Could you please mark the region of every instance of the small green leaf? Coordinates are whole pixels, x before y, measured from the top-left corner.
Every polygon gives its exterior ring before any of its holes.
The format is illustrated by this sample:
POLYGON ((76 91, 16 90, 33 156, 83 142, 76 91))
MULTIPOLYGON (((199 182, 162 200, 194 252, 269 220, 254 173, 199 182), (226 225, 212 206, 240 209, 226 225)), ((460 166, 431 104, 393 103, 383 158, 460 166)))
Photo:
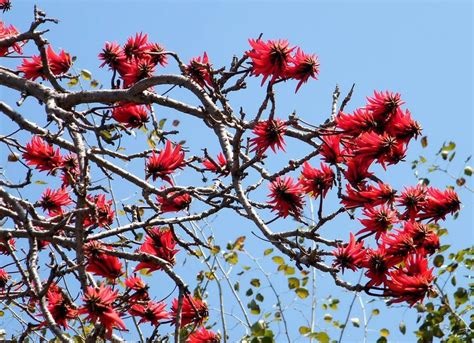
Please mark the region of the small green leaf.
POLYGON ((315 339, 319 342, 322 343, 329 343, 330 339, 330 338, 326 332, 318 332, 316 333, 312 333, 308 336, 315 339))
POLYGON ((464 169, 464 174, 468 176, 472 176, 473 172, 473 168, 470 166, 466 166, 464 169))
POLYGON ((258 286, 259 288, 261 284, 259 279, 252 279, 250 282, 251 285, 258 288, 258 286))
POLYGON ((35 184, 42 185, 46 185, 47 183, 47 182, 40 180, 38 180, 34 182, 35 184))
POLYGON ((360 327, 360 322, 359 318, 351 318, 351 321, 354 327, 360 327))
POLYGON ((284 259, 280 256, 274 256, 273 258, 272 256, 272 261, 275 262, 275 263, 280 265, 284 263, 284 259))
POLYGON ((298 332, 302 335, 305 335, 311 332, 311 329, 308 327, 304 326, 300 326, 298 331, 300 331, 298 332))
POLYGON ((272 253, 273 251, 273 249, 271 248, 267 248, 269 249, 265 249, 264 252, 264 256, 266 256, 272 253))
POLYGON ((444 262, 444 256, 442 255, 438 255, 434 258, 433 262, 434 266, 438 267, 438 268, 442 266, 444 262))
POLYGON ((288 285, 289 289, 294 289, 299 288, 300 284, 300 282, 298 278, 294 277, 290 277, 289 279, 288 277, 288 285))
POLYGON ((388 337, 390 335, 390 331, 388 329, 384 328, 383 327, 380 331, 380 335, 383 337, 388 337))
POLYGON ((404 322, 402 322, 404 321, 400 322, 399 327, 400 332, 404 335, 406 334, 406 326, 404 322))
POLYGON ((373 309, 372 311, 372 315, 375 316, 379 315, 380 314, 380 310, 378 309, 373 309))
POLYGON ((331 314, 328 313, 323 316, 324 321, 328 322, 328 323, 332 321, 333 318, 331 314))
POLYGON ((163 128, 167 120, 168 119, 164 118, 160 120, 158 124, 158 125, 160 129, 164 129, 163 128))
POLYGON ((262 294, 258 293, 257 293, 255 297, 257 301, 262 302, 264 301, 264 296, 262 294))
POLYGON ((78 84, 79 83, 79 79, 78 77, 74 77, 72 78, 71 78, 67 84, 70 87, 72 87, 78 84))
POLYGON ((96 80, 91 80, 90 84, 91 88, 97 88, 99 86, 99 82, 96 80))
POLYGON ((81 71, 81 75, 83 79, 88 81, 92 79, 92 75, 91 72, 85 69, 84 69, 82 70, 81 71))
POLYGON ((257 301, 253 300, 246 306, 250 309, 251 314, 258 315, 261 313, 260 306, 255 302, 257 301))
POLYGON ((423 136, 421 139, 421 144, 423 148, 426 148, 428 145, 428 138, 427 136, 423 136))
POLYGON ((308 297, 309 295, 309 291, 305 288, 297 288, 295 291, 295 292, 299 298, 304 299, 308 297))
POLYGON ((445 151, 449 151, 447 152, 454 150, 456 148, 456 144, 452 141, 447 144, 449 145, 443 145, 442 150, 445 151))

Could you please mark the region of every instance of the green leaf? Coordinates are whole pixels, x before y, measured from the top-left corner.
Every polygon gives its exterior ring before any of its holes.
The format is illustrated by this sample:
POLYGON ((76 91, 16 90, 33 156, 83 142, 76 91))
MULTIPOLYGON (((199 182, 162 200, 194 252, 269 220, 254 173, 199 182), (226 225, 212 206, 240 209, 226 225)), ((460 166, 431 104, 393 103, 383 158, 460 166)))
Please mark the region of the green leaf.
POLYGON ((272 256, 272 261, 275 262, 275 263, 280 265, 284 263, 284 259, 280 256, 274 256, 273 258, 272 256))
POLYGON ((261 320, 260 320, 256 322, 251 326, 251 331, 254 336, 263 336, 265 333, 266 328, 266 324, 265 321, 261 320))
POLYGON ((311 332, 311 329, 309 327, 305 326, 300 326, 298 331, 300 331, 298 332, 302 335, 305 335, 311 332))
POLYGON ((260 280, 256 278, 254 280, 253 278, 250 282, 251 285, 258 288, 259 287, 261 286, 260 280))
POLYGON ((438 255, 434 258, 433 262, 434 266, 438 267, 438 268, 442 266, 444 262, 444 256, 442 255, 438 255))
POLYGON ((464 169, 464 174, 468 176, 472 176, 473 172, 473 168, 470 166, 466 166, 464 169))
POLYGON ((447 144, 449 145, 443 145, 442 150, 445 151, 449 152, 450 151, 454 150, 456 148, 456 144, 452 141, 447 144))
POLYGON ((318 342, 323 343, 329 343, 330 339, 330 338, 326 332, 316 332, 310 334, 309 337, 316 339, 318 342))
POLYGON ((234 290, 238 292, 240 289, 240 283, 237 281, 234 285, 234 290))
POLYGON ((257 293, 255 297, 257 301, 262 302, 264 301, 264 296, 262 294, 258 293, 257 293))
POLYGON ((264 252, 264 256, 266 256, 272 253, 273 251, 273 249, 271 248, 267 248, 269 249, 265 249, 264 252))
POLYGON ((399 327, 400 332, 404 335, 406 334, 406 326, 404 322, 402 322, 404 321, 400 322, 399 327))
POLYGON ((390 335, 390 331, 388 329, 384 328, 383 327, 380 331, 380 335, 383 337, 388 337, 390 335))
POLYGON ((261 313, 260 306, 255 302, 257 301, 253 300, 246 306, 250 309, 251 314, 258 315, 261 313))
POLYGON ((373 309, 372 311, 372 315, 375 316, 379 315, 380 314, 380 310, 378 309, 373 309))
POLYGON ((360 327, 360 319, 358 318, 351 318, 351 321, 354 327, 360 327))
POLYGON ((168 119, 164 118, 160 120, 158 124, 158 125, 160 129, 164 129, 163 128, 167 120, 168 119))
POLYGON ((289 279, 288 277, 288 285, 289 289, 294 289, 299 288, 300 284, 300 282, 298 278, 294 277, 290 277, 289 279))
POLYGON ((328 322, 328 323, 332 321, 333 318, 331 314, 328 313, 323 316, 324 321, 328 322))
POLYGON ((83 79, 88 81, 92 79, 92 75, 91 72, 85 69, 84 69, 82 70, 81 71, 81 75, 83 79))
POLYGON ((295 291, 295 292, 299 298, 304 299, 308 297, 309 295, 309 291, 305 288, 297 288, 295 291))
POLYGON ((47 182, 40 180, 38 180, 34 182, 35 184, 40 185, 46 185, 47 183, 47 182))
POLYGON ((462 187, 466 182, 465 178, 461 177, 457 179, 456 182, 457 186, 462 187))
POLYGON ((284 270, 284 274, 287 275, 294 275, 295 273, 295 268, 287 265, 286 266, 284 270))
POLYGON ((459 287, 454 294, 455 304, 456 308, 465 303, 468 301, 468 294, 467 290, 461 287, 459 287))
POLYGON ((230 253, 225 253, 223 256, 226 262, 231 263, 229 264, 236 265, 238 262, 238 256, 236 252, 228 252, 230 253))
POLYGON ((72 87, 78 84, 79 83, 79 79, 78 77, 74 77, 72 78, 71 78, 67 84, 68 87, 72 87))
POLYGON ((421 139, 421 145, 424 149, 425 148, 428 146, 428 138, 427 136, 423 136, 421 139))
POLYGON ((91 88, 97 88, 99 86, 99 82, 96 80, 91 80, 90 84, 91 88))

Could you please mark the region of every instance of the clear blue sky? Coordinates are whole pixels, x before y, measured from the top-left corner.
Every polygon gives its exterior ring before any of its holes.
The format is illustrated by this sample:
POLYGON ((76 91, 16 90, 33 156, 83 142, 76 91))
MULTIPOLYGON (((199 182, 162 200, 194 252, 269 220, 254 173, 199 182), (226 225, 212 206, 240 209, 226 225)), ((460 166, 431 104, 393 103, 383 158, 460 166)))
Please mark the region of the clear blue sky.
MULTIPOLYGON (((284 116, 295 110, 303 118, 318 123, 326 119, 329 112, 332 92, 337 82, 344 93, 356 82, 355 94, 348 108, 353 109, 364 104, 365 97, 375 90, 391 90, 400 92, 414 118, 421 123, 430 142, 429 155, 433 156, 443 141, 455 140, 458 145, 457 154, 460 160, 472 154, 473 96, 473 10, 471 1, 261 1, 35 1, 48 15, 62 20, 58 26, 51 25, 51 32, 46 35, 56 48, 61 47, 78 57, 75 69, 87 68, 106 85, 110 74, 98 68, 97 56, 106 41, 124 42, 128 36, 137 32, 149 33, 150 40, 164 44, 167 49, 178 52, 185 62, 206 50, 214 66, 228 65, 233 54, 239 55, 249 48, 247 39, 263 34, 266 39, 284 38, 308 52, 318 54, 321 65, 319 79, 303 86, 297 95, 293 94, 296 83, 283 84, 277 91, 278 112, 284 116)), ((370 332, 369 341, 375 340, 381 327, 387 325, 391 332, 390 341, 413 341, 413 336, 401 336, 397 329, 398 322, 403 318, 407 324, 409 333, 415 329, 413 311, 403 308, 385 312, 372 322, 375 332, 370 332)), ((468 239, 473 242, 472 194, 464 193, 463 201, 465 209, 456 222, 446 222, 451 234, 443 241, 462 248, 468 239)), ((234 216, 221 216, 214 222, 215 232, 221 241, 231 240, 240 235, 248 235, 249 250, 261 248, 261 241, 255 241, 248 224, 234 216)), ((216 143, 204 128, 197 130, 195 121, 182 120, 183 135, 190 146, 218 151, 216 143)), ((24 31, 31 21, 33 1, 13 1, 13 12, 2 15, 2 19, 24 31)), ((242 106, 251 114, 265 95, 255 79, 244 94, 232 97, 234 109, 242 106)), ((408 162, 393 169, 383 178, 397 187, 407 183, 416 183, 408 162)), ((318 299, 330 294, 342 298, 341 308, 347 308, 351 296, 334 290, 332 282, 326 276, 318 275, 318 299)), ((357 223, 351 223, 346 217, 330 225, 323 233, 331 237, 346 238, 349 231, 358 229, 357 223)), ((300 312, 288 309, 293 340, 298 337, 297 326, 305 325, 300 312)), ((362 329, 351 329, 346 332, 346 341, 360 341, 362 329)), ((423 152, 418 142, 411 145, 407 161, 411 161, 423 152)), ((174 112, 159 109, 158 114, 171 119, 179 118, 174 112)), ((300 156, 298 148, 290 143, 287 156, 300 156)), ((317 317, 322 330, 327 327, 321 318, 325 312, 318 308, 317 317)), ((435 178, 434 184, 442 188, 447 183, 441 178, 435 178)), ((362 317, 360 307, 356 302, 353 317, 362 317)), ((334 317, 341 321, 346 313, 341 309, 334 317)), ((212 310, 210 322, 218 321, 218 313, 212 310)), ((235 341, 241 332, 238 327, 231 332, 235 341)), ((139 149, 138 141, 130 141, 130 149, 139 149)), ((286 291, 285 279, 277 279, 282 290, 286 291)), ((127 189, 118 189, 118 197, 127 195, 127 189)), ((273 271, 274 265, 265 262, 264 267, 273 271)), ((459 165, 455 160, 453 170, 458 171, 459 165)), ((309 317, 308 307, 301 310, 309 317)), ((10 125, 2 123, 2 132, 10 125)), ((0 93, 2 99, 12 94, 0 93)), ((167 72, 174 72, 176 67, 170 67, 167 72)), ((24 109, 35 108, 28 103, 24 109)), ((337 337, 334 330, 330 337, 337 337)), ((277 225, 275 229, 286 229, 277 225)))

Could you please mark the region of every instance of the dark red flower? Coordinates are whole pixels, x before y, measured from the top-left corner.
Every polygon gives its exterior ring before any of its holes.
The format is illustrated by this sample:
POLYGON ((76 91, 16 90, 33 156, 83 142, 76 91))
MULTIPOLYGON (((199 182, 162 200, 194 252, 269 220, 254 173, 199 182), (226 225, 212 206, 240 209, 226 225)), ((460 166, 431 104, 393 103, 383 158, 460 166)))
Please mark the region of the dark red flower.
POLYGON ((135 291, 130 297, 131 302, 132 301, 145 301, 149 300, 149 293, 148 295, 149 286, 139 277, 135 276, 131 276, 125 280, 125 283, 126 287, 130 289, 135 291))
POLYGON ((415 252, 416 246, 411 234, 400 230, 396 230, 393 232, 382 235, 381 241, 385 248, 386 252, 391 258, 391 260, 397 263, 401 262, 410 254, 415 252))
POLYGON ((293 65, 288 68, 287 73, 287 77, 299 80, 299 82, 296 88, 295 93, 298 91, 302 84, 307 82, 309 78, 317 79, 317 75, 319 72, 319 63, 316 54, 305 54, 299 47, 296 53, 292 60, 293 65))
POLYGON ((69 186, 76 183, 79 177, 80 172, 79 165, 76 154, 71 153, 63 157, 61 178, 62 182, 62 187, 69 186))
MULTIPOLYGON (((6 12, 10 10, 12 6, 11 5, 11 1, 9 0, 0 0, 0 10, 3 10, 1 11, 6 12)), ((1 36, 0 38, 1 40, 1 36)))
POLYGON ((210 73, 211 64, 210 63, 206 52, 204 52, 203 56, 195 57, 191 59, 185 70, 185 75, 189 76, 192 79, 202 87, 204 88, 206 84, 210 87, 213 87, 212 77, 210 73))
POLYGON ((378 207, 369 207, 363 209, 363 214, 368 218, 364 219, 359 219, 362 225, 364 225, 364 229, 360 230, 357 234, 358 235, 365 232, 375 233, 375 238, 378 240, 381 235, 391 229, 392 225, 398 222, 398 213, 396 210, 392 210, 387 206, 383 205, 378 207))
POLYGON ((399 141, 403 142, 407 144, 412 138, 417 138, 421 133, 422 129, 419 123, 411 118, 411 114, 408 109, 404 111, 398 108, 395 113, 392 117, 387 125, 386 132, 390 135, 394 137, 399 141))
POLYGON ((343 162, 344 158, 342 153, 340 149, 340 145, 341 137, 337 133, 333 135, 329 135, 321 137, 322 143, 320 147, 320 153, 323 157, 323 161, 330 164, 335 164, 343 162))
POLYGON ((64 188, 60 188, 57 190, 52 190, 48 187, 43 193, 39 202, 40 206, 42 207, 44 211, 48 211, 49 215, 53 216, 62 214, 62 207, 70 204, 73 202, 69 196, 69 192, 64 188))
POLYGON ((126 43, 123 47, 123 52, 128 60, 135 59, 140 59, 147 53, 148 49, 148 35, 141 33, 136 33, 135 37, 129 37, 126 43))
POLYGON ((426 198, 422 206, 422 212, 418 214, 418 219, 430 219, 430 221, 437 221, 441 219, 444 220, 447 214, 453 214, 460 210, 460 205, 461 203, 457 194, 453 189, 449 188, 444 191, 440 190, 436 188, 431 187, 427 189, 426 198))
POLYGON ((76 307, 68 298, 64 296, 60 288, 57 286, 52 284, 48 290, 47 295, 47 306, 48 310, 56 323, 61 326, 65 329, 69 329, 68 321, 76 319, 79 313, 76 307))
POLYGON ((404 103, 401 99, 401 95, 398 93, 388 92, 390 91, 380 92, 374 91, 374 97, 367 97, 368 102, 365 108, 371 112, 377 122, 382 123, 388 120, 393 113, 404 103))
MULTIPOLYGON (((189 324, 193 324, 195 326, 200 326, 208 316, 208 308, 207 304, 198 298, 194 298, 188 294, 183 297, 183 301, 181 315, 181 322, 180 327, 183 327, 189 324)), ((176 297, 172 302, 172 307, 171 309, 172 313, 172 317, 176 321, 178 313, 178 300, 176 297)))
POLYGON ((388 157, 393 154, 397 153, 398 143, 396 139, 392 137, 387 134, 380 135, 374 132, 364 132, 358 137, 354 143, 353 149, 352 151, 356 156, 370 160, 375 160, 375 159, 385 167, 385 162, 393 161, 388 157))
POLYGON ((367 132, 373 130, 377 127, 377 123, 374 119, 372 113, 366 110, 365 108, 355 110, 353 114, 346 114, 340 111, 336 118, 336 126, 345 132, 343 134, 354 136, 354 137, 358 136, 364 132, 367 132))
POLYGON ((31 60, 27 59, 26 58, 22 60, 22 65, 18 67, 17 66, 17 70, 24 73, 24 78, 31 80, 35 80, 40 77, 44 79, 45 78, 43 70, 43 65, 41 59, 41 57, 36 55, 31 57, 31 60))
POLYGON ((327 165, 321 162, 321 169, 313 168, 307 161, 303 165, 301 176, 299 180, 302 189, 306 194, 310 194, 312 197, 316 198, 321 195, 325 197, 327 193, 332 187, 335 181, 335 175, 331 168, 327 165))
POLYGON ((337 249, 332 252, 335 258, 333 264, 334 267, 341 268, 343 273, 345 268, 348 268, 354 271, 361 267, 363 261, 365 256, 364 241, 356 242, 354 235, 350 232, 350 238, 349 243, 345 244, 346 245, 338 244, 337 249))
MULTIPOLYGON (((150 254, 170 263, 173 265, 175 262, 175 256, 178 251, 176 248, 176 242, 170 229, 166 229, 154 228, 149 230, 144 242, 138 250, 140 252, 150 254)), ((162 269, 158 263, 151 261, 145 261, 140 263, 136 266, 135 271, 144 269, 148 269, 148 272, 151 272, 162 269)))
POLYGON ((96 275, 113 280, 117 279, 123 274, 122 265, 118 257, 107 254, 104 250, 111 250, 111 248, 100 243, 96 241, 91 241, 84 245, 84 253, 87 258, 87 264, 86 271, 90 272, 96 275))
POLYGON ((166 144, 165 149, 161 150, 158 155, 153 152, 151 157, 148 158, 146 164, 146 178, 152 177, 154 181, 158 178, 160 178, 166 181, 171 184, 173 184, 172 180, 170 176, 176 169, 182 169, 184 166, 184 153, 181 149, 181 145, 177 145, 173 148, 171 141, 167 141, 166 144))
POLYGON ((118 290, 114 291, 109 287, 104 285, 95 288, 91 286, 88 287, 83 297, 84 305, 79 310, 79 314, 87 314, 87 320, 92 323, 96 324, 98 320, 102 326, 104 326, 107 338, 111 338, 114 327, 121 330, 126 330, 126 326, 114 308, 113 304, 116 299, 118 294, 118 290))
POLYGON ((407 187, 401 194, 397 199, 399 205, 406 208, 405 212, 402 215, 402 217, 408 219, 415 219, 416 217, 423 207, 426 198, 426 194, 427 190, 425 186, 421 185, 418 185, 414 187, 407 187))
MULTIPOLYGON (((0 19, 0 40, 1 40, 13 37, 19 34, 16 28, 12 25, 6 27, 4 23, 0 19)), ((0 47, 0 57, 8 55, 14 51, 21 55, 22 51, 21 46, 19 42, 15 42, 8 46, 4 46, 0 47)), ((11 3, 7 0, 0 0, 0 10, 2 10, 2 5, 7 6, 5 5, 11 3)), ((7 7, 3 7, 3 12, 5 12, 7 7)))
POLYGON ((268 40, 268 41, 249 39, 249 43, 253 49, 246 52, 247 56, 251 58, 252 62, 252 74, 256 76, 263 75, 263 79, 261 85, 263 85, 269 76, 272 76, 270 83, 272 83, 279 78, 286 78, 289 67, 289 63, 293 60, 291 53, 294 49, 289 47, 289 44, 287 40, 268 40))
POLYGON ((165 52, 165 48, 161 45, 157 43, 148 43, 147 48, 147 54, 150 58, 153 63, 157 65, 158 64, 159 64, 164 67, 167 63, 167 55, 163 53, 165 52))
POLYGON ((11 277, 10 276, 4 269, 0 269, 0 289, 4 289, 6 286, 8 282, 11 277))
POLYGON ((275 120, 270 120, 258 122, 254 127, 253 132, 257 137, 251 139, 250 142, 253 147, 252 151, 256 151, 258 155, 264 154, 266 150, 270 147, 275 153, 277 148, 285 151, 284 146, 285 144, 284 139, 284 135, 286 131, 286 125, 282 120, 277 119, 275 120))
POLYGON ((412 306, 416 303, 422 301, 431 287, 431 283, 434 279, 432 272, 433 268, 428 269, 428 260, 419 254, 410 255, 410 256, 406 259, 404 268, 400 268, 390 273, 390 280, 386 283, 389 289, 387 295, 394 297, 389 303, 396 303, 406 301, 412 306))
POLYGON ((219 153, 217 157, 217 161, 213 159, 213 160, 209 159, 205 159, 202 163, 206 170, 208 170, 219 174, 223 176, 228 175, 230 171, 227 168, 227 161, 223 153, 219 153))
POLYGON ((48 61, 51 71, 53 75, 60 75, 64 74, 69 70, 72 65, 72 60, 70 54, 65 52, 64 50, 60 50, 60 54, 56 54, 50 45, 48 45, 47 53, 48 61))
POLYGON ((186 341, 186 343, 219 343, 220 341, 220 336, 217 334, 211 331, 206 329, 205 327, 200 328, 189 335, 186 341))
POLYGON ((290 177, 281 178, 279 177, 269 185, 270 193, 269 197, 272 199, 268 203, 272 205, 273 207, 272 211, 278 212, 278 216, 285 218, 290 214, 296 218, 300 218, 304 206, 303 191, 301 187, 298 183, 294 183, 293 179, 290 177))
POLYGON ((371 280, 367 283, 366 287, 378 286, 385 282, 386 282, 388 274, 389 269, 395 264, 387 253, 383 246, 379 246, 377 250, 370 249, 370 248, 366 250, 366 255, 361 265, 368 270, 364 274, 371 280))
POLYGON ((176 194, 175 192, 171 192, 162 197, 157 195, 157 200, 160 205, 160 209, 162 213, 171 212, 177 212, 183 210, 188 209, 192 199, 189 193, 176 194))
POLYGON ((98 56, 99 59, 104 62, 100 65, 100 68, 107 64, 111 70, 117 70, 119 66, 125 62, 126 58, 121 48, 117 43, 113 42, 106 42, 103 50, 98 56))
POLYGON ((356 187, 360 185, 362 186, 365 180, 372 177, 373 173, 368 170, 372 163, 372 161, 359 156, 355 156, 346 160, 345 164, 348 168, 343 172, 346 179, 351 185, 356 187))
POLYGON ((155 70, 155 66, 156 66, 150 58, 146 57, 138 60, 132 60, 132 61, 120 64, 118 70, 124 82, 124 87, 127 88, 131 86, 137 82, 141 80, 152 76, 155 70))
POLYGON ((112 117, 118 122, 123 124, 129 128, 138 128, 144 125, 148 122, 148 112, 145 106, 141 105, 137 105, 132 103, 125 103, 113 108, 112 113, 112 117))
POLYGON ((0 255, 9 255, 10 253, 8 248, 6 247, 9 246, 13 250, 15 250, 15 243, 16 243, 15 239, 12 238, 7 241, 4 237, 0 237, 0 255))
POLYGON ((62 167, 63 160, 61 156, 59 148, 54 150, 53 146, 48 144, 39 136, 34 136, 30 142, 26 146, 25 151, 22 156, 27 161, 27 165, 32 166, 41 171, 47 171, 52 174, 58 169, 62 167))
POLYGON ((355 189, 348 185, 346 186, 346 190, 347 194, 343 196, 341 203, 348 208, 352 208, 369 205, 374 206, 385 204, 392 204, 395 199, 396 191, 392 189, 390 185, 380 182, 377 184, 378 188, 372 185, 365 186, 360 189, 355 189))
POLYGON ((87 195, 87 200, 93 204, 93 206, 85 217, 83 226, 86 227, 93 225, 98 225, 99 227, 103 227, 111 225, 114 221, 115 213, 112 209, 112 200, 106 200, 105 194, 95 195, 96 196, 87 195))
POLYGON ((156 302, 149 300, 146 305, 139 304, 135 304, 130 307, 129 313, 133 316, 137 316, 141 318, 138 324, 149 322, 155 327, 161 324, 160 321, 167 319, 171 316, 169 314, 166 310, 166 303, 162 302, 156 302))

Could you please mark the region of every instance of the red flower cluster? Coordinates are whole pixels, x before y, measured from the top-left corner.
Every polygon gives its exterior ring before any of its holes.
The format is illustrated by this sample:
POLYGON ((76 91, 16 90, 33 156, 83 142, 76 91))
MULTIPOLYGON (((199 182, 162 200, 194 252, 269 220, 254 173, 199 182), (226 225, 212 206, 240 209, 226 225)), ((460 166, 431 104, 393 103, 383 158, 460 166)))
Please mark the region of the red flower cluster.
POLYGON ((253 146, 252 151, 256 151, 257 155, 263 155, 269 147, 276 153, 276 148, 285 151, 284 146, 285 144, 284 139, 284 135, 286 131, 286 124, 282 121, 278 119, 274 120, 270 120, 258 122, 254 127, 253 132, 257 137, 251 139, 251 146, 253 146))
POLYGON ((153 150, 152 156, 147 159, 146 166, 146 178, 152 177, 154 182, 158 177, 166 181, 171 184, 174 184, 170 176, 174 171, 178 169, 182 169, 184 165, 184 158, 185 154, 181 149, 181 145, 177 145, 173 148, 171 141, 167 141, 166 144, 165 149, 161 150, 158 156, 153 150))
MULTIPOLYGON (((189 324, 193 324, 195 326, 200 326, 205 321, 209 314, 208 311, 208 307, 206 303, 197 298, 195 298, 189 295, 185 295, 183 298, 183 302, 181 312, 181 320, 180 327, 183 327, 189 324)), ((178 313, 178 300, 179 299, 175 298, 172 303, 171 314, 175 321, 178 313)))
POLYGON ((176 212, 188 209, 192 199, 189 193, 184 193, 180 194, 173 192, 171 192, 162 197, 157 195, 157 200, 160 205, 160 209, 162 213, 172 212, 176 212))
POLYGON ((0 289, 4 289, 8 283, 9 279, 10 279, 10 275, 4 269, 0 269, 0 289))
POLYGON ((150 300, 145 304, 136 304, 132 305, 129 311, 130 315, 141 317, 139 324, 149 322, 154 326, 158 326, 163 319, 169 319, 169 314, 166 310, 166 304, 163 302, 155 302, 150 300))
POLYGON ((47 294, 47 306, 48 310, 51 314, 56 323, 61 326, 65 329, 69 329, 68 321, 76 319, 79 312, 73 303, 64 295, 62 290, 54 283, 52 283, 49 288, 47 294))
MULTIPOLYGON (((152 228, 154 229, 149 230, 144 242, 138 251, 140 252, 149 254, 157 257, 172 264, 175 264, 175 256, 178 251, 176 248, 176 242, 170 229, 152 228)), ((135 271, 145 269, 151 272, 161 269, 161 266, 157 263, 153 261, 144 261, 146 262, 141 262, 136 266, 135 271)))
POLYGON ((319 71, 319 64, 316 55, 305 54, 299 47, 295 55, 291 55, 295 47, 290 47, 287 40, 268 40, 268 41, 248 39, 252 49, 245 54, 252 59, 252 74, 258 76, 263 74, 262 86, 270 75, 271 77, 270 84, 278 80, 294 79, 299 81, 295 91, 296 93, 303 83, 307 82, 310 77, 316 79, 319 71))
POLYGON ((51 216, 61 215, 63 212, 62 207, 71 204, 72 202, 71 198, 69 197, 69 193, 66 188, 63 187, 57 190, 52 190, 48 188, 42 193, 41 199, 39 203, 41 207, 42 207, 44 211, 48 211, 48 215, 51 216))
POLYGON ((106 337, 110 339, 114 328, 126 330, 126 326, 114 308, 114 303, 118 294, 118 290, 114 291, 109 287, 104 285, 95 288, 91 286, 87 288, 87 290, 83 297, 84 305, 79 308, 79 314, 85 314, 87 315, 86 319, 93 324, 99 321, 101 325, 105 327, 106 337))
POLYGON ((55 150, 52 145, 48 144, 39 136, 34 136, 30 142, 26 146, 23 156, 29 166, 33 166, 37 169, 41 171, 48 171, 48 173, 54 174, 56 170, 62 167, 63 160, 59 148, 55 150))
POLYGON ((144 105, 138 105, 131 103, 124 103, 126 104, 121 104, 113 108, 112 113, 112 117, 118 122, 125 125, 128 128, 139 128, 145 125, 149 121, 148 112, 144 105))
POLYGON ((213 86, 212 76, 210 72, 211 68, 208 57, 206 52, 204 52, 203 56, 196 57, 190 60, 189 64, 185 67, 185 75, 189 76, 193 80, 197 83, 203 88, 207 85, 212 88, 213 86))
POLYGON ((167 59, 164 47, 157 43, 148 42, 148 34, 138 33, 133 37, 129 37, 127 41, 122 47, 115 43, 106 42, 104 49, 98 56, 103 62, 100 67, 108 65, 110 69, 118 72, 123 81, 124 87, 129 87, 140 80, 151 76, 158 64, 164 67, 167 63, 167 59))
POLYGON ((303 191, 301 187, 298 183, 295 183, 291 177, 281 178, 279 177, 269 185, 270 192, 270 199, 269 204, 273 205, 272 211, 278 212, 278 216, 285 218, 290 214, 296 218, 300 218, 304 203, 303 195, 303 191))
MULTIPOLYGON (((49 67, 53 75, 58 76, 66 73, 72 65, 72 60, 70 55, 63 50, 57 55, 49 44, 46 53, 49 67)), ((17 68, 19 71, 24 73, 24 78, 34 80, 40 77, 44 80, 46 77, 43 68, 43 64, 40 56, 36 55, 31 57, 31 60, 27 59, 23 59, 22 65, 17 68)))
POLYGON ((327 165, 321 162, 321 169, 314 168, 307 162, 303 163, 303 167, 299 182, 301 186, 304 193, 308 194, 315 198, 321 195, 325 197, 327 193, 332 187, 335 181, 335 176, 333 170, 327 165))
MULTIPOLYGON (((1 40, 13 37, 19 34, 18 30, 12 25, 7 27, 0 19, 0 40, 1 40)), ((0 57, 6 56, 14 52, 21 54, 22 52, 21 46, 18 42, 14 42, 10 46, 6 46, 0 47, 0 57)), ((4 1, 0 3, 0 10, 3 9, 4 13, 7 9, 6 4, 9 4, 9 1, 2 0, 4 1)))
POLYGON ((92 205, 92 207, 87 214, 84 219, 84 227, 88 227, 92 225, 97 225, 100 227, 105 227, 110 225, 114 222, 115 213, 112 209, 112 200, 106 200, 105 194, 94 195, 96 196, 87 195, 87 199, 92 205))
POLYGON ((95 241, 91 241, 84 246, 84 252, 87 259, 87 264, 86 271, 90 272, 96 275, 113 280, 117 279, 123 274, 122 265, 118 257, 107 254, 104 250, 111 250, 111 248, 100 243, 95 241))
POLYGON ((125 285, 131 292, 133 289, 134 293, 130 296, 130 301, 145 301, 149 300, 149 293, 148 295, 149 286, 139 277, 135 276, 131 276, 125 280, 125 285))
POLYGON ((229 174, 229 170, 227 168, 227 161, 223 153, 221 153, 223 152, 219 153, 217 157, 217 161, 213 159, 208 158, 203 161, 202 163, 205 168, 205 170, 208 170, 221 175, 221 176, 225 176, 229 174))
POLYGON ((186 341, 186 343, 219 343, 220 341, 220 336, 217 334, 203 327, 200 328, 189 335, 186 341))

